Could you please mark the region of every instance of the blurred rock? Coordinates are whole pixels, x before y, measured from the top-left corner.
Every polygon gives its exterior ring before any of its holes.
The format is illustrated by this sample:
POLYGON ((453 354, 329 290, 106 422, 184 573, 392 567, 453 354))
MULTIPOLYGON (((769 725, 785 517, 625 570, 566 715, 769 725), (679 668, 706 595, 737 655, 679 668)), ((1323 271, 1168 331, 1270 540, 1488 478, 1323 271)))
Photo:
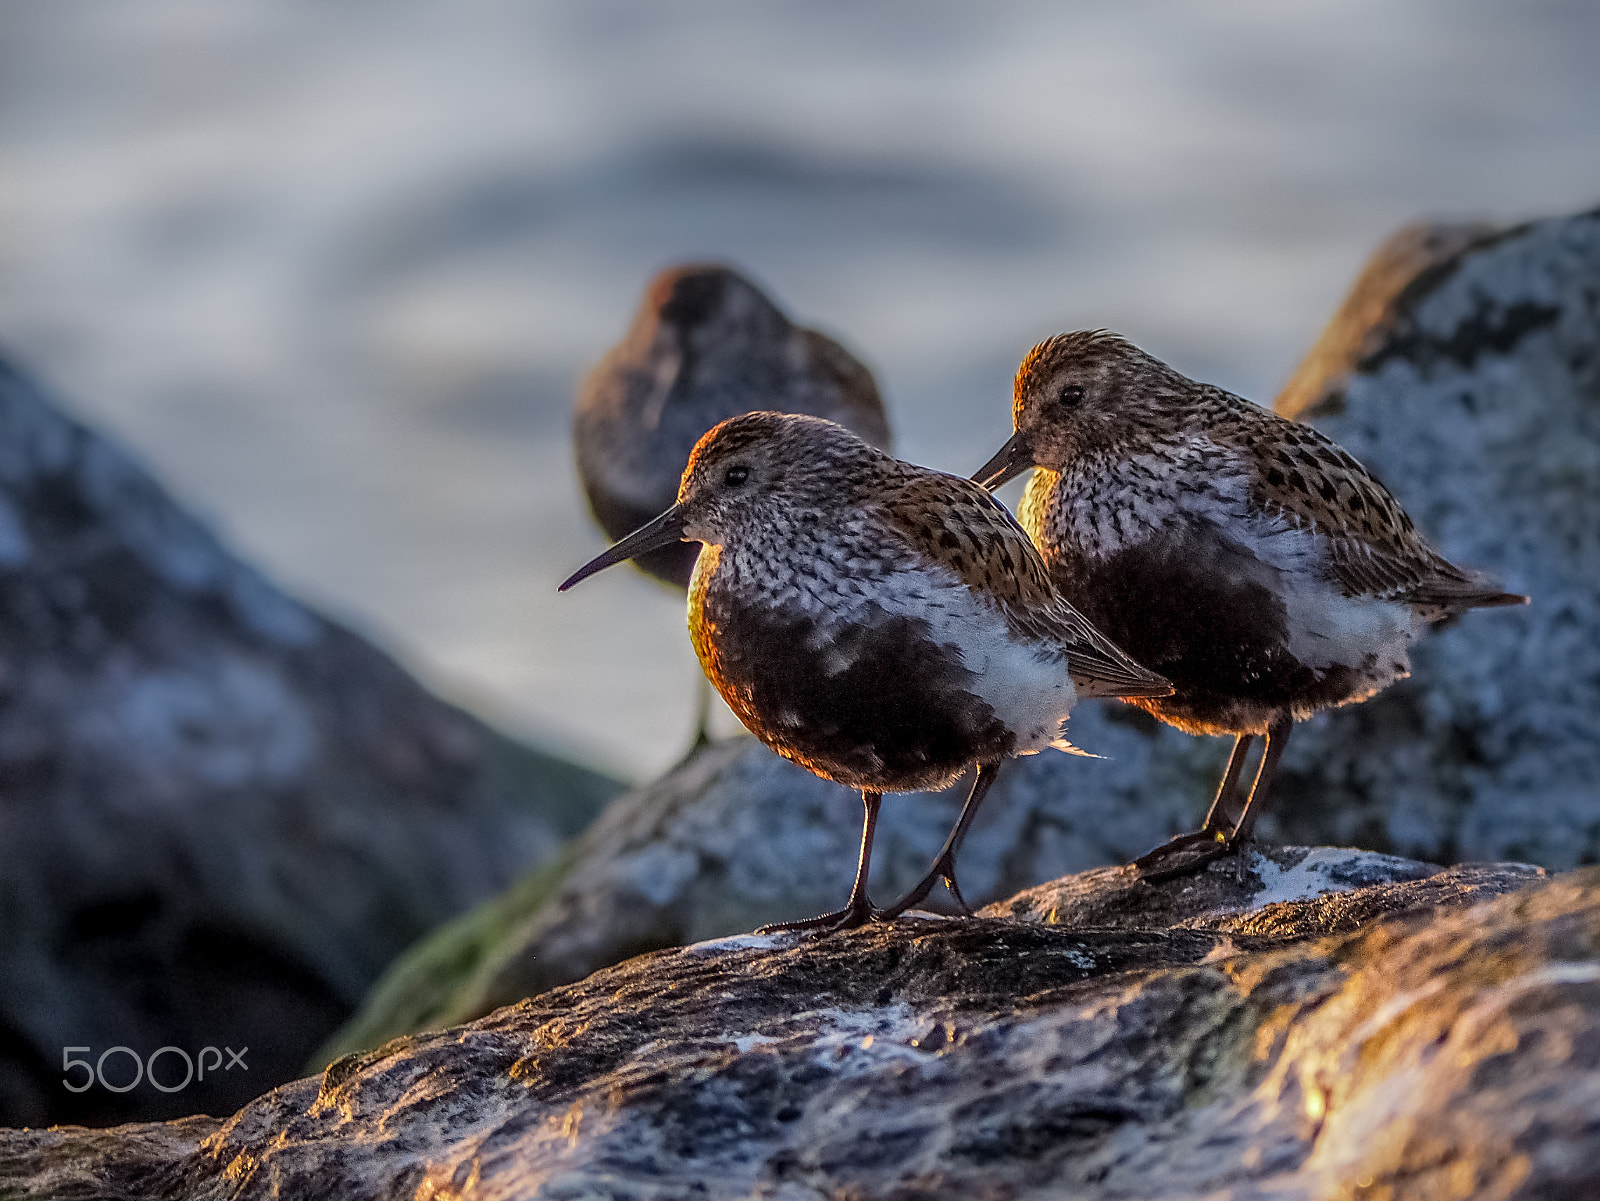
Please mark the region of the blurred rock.
POLYGON ((1420 222, 1401 228, 1383 242, 1360 271, 1348 295, 1276 399, 1274 407, 1283 415, 1298 418, 1327 401, 1335 390, 1342 389, 1348 377, 1394 333, 1414 297, 1440 280, 1468 248, 1491 239, 1499 229, 1484 222, 1420 222))
POLYGON ((644 956, 461 1028, 396 1041, 259 1099, 228 1120, 195 1118, 165 1126, 0 1132, 0 1188, 22 1197, 615 1198, 1172 1198, 1491 1197, 1509 1201, 1593 1196, 1600 1187, 1600 872, 1543 881, 1517 864, 1425 875, 1416 863, 1323 849, 1286 848, 1184 881, 1134 886, 1119 872, 1057 882, 1058 895, 1123 912, 1119 928, 1079 928, 1037 920, 1038 893, 973 920, 910 919, 822 939, 747 936, 644 956))
MULTIPOLYGON (((114 446, 61 414, 31 381, 0 362, 0 847, 0 1122, 105 1121, 230 1109, 295 1074, 309 1053, 342 1021, 391 958, 432 926, 503 888, 581 827, 616 786, 595 774, 512 744, 427 692, 375 648, 289 599, 236 559, 114 446), (248 1047, 247 1065, 166 1094, 146 1083, 120 1094, 97 1085, 76 1096, 62 1086, 63 1047, 127 1047, 142 1058, 167 1045, 195 1055, 206 1045, 248 1047)), ((106 1067, 118 1083, 134 1075, 130 1059, 118 1053, 106 1067)), ((166 1064, 169 1082, 182 1074, 176 1057, 166 1064)))

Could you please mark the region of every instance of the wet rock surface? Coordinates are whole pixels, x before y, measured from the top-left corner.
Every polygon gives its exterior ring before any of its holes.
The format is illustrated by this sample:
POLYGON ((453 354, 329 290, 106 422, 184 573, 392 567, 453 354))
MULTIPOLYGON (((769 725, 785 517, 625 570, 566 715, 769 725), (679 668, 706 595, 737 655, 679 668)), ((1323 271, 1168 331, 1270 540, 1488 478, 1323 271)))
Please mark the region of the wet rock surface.
MULTIPOLYGON (((432 926, 490 895, 554 852, 615 789, 608 780, 509 742, 427 692, 372 645, 294 602, 229 553, 118 448, 65 416, 32 380, 0 361, 0 867, 0 1122, 103 1121, 229 1110, 299 1072, 307 1055, 345 1018, 389 960, 432 926), (91 1062, 118 1045, 143 1058, 166 1045, 195 1056, 206 1046, 249 1048, 244 1065, 166 1094, 146 1083, 122 1093, 98 1086, 76 1095, 62 1087, 63 1047, 88 1047, 91 1062)), ((134 1074, 126 1056, 106 1069, 115 1084, 134 1074)), ((169 1083, 182 1074, 175 1057, 166 1064, 169 1083)))
POLYGON ((1347 932, 1398 908, 1456 904, 1538 880, 1546 873, 1533 865, 1509 863, 1459 865, 1449 868, 1348 848, 1288 847, 1261 848, 1238 858, 1223 861, 1173 887, 1151 887, 1128 867, 1101 868, 1052 881, 985 908, 988 914, 1075 928, 1189 928, 1296 938, 1347 932))
POLYGON ((398 1040, 261 1098, 232 1117, 100 1131, 65 1128, 0 1134, 0 1178, 20 1197, 605 1197, 1106 1198, 1583 1197, 1600 1187, 1600 871, 1549 879, 1520 864, 1433 871, 1413 862, 1355 852, 1286 848, 1189 881, 1144 886, 1102 870, 1036 889, 970 920, 915 917, 820 940, 742 936, 639 957, 462 1027, 398 1040))

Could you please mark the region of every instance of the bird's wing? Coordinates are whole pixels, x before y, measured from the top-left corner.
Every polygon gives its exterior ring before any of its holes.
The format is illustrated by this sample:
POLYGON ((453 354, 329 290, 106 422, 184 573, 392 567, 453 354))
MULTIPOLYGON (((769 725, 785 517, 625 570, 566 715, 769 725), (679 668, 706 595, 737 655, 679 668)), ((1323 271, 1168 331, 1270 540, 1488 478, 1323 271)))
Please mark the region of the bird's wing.
POLYGON ((1432 548, 1388 489, 1352 456, 1316 429, 1281 417, 1225 393, 1234 403, 1217 425, 1216 436, 1241 451, 1253 466, 1252 499, 1266 512, 1297 528, 1320 535, 1327 550, 1325 566, 1344 595, 1394 600, 1448 613, 1489 605, 1521 603, 1526 599, 1499 590, 1491 581, 1455 565, 1432 548))
POLYGON ((1035 640, 1058 646, 1065 650, 1069 672, 1081 696, 1130 698, 1168 696, 1175 690, 1169 680, 1140 665, 1097 629, 1064 598, 1057 596, 1052 604, 1022 613, 1008 612, 1008 618, 1015 627, 1035 640))
POLYGON ((887 520, 917 553, 957 575, 971 589, 989 598, 1019 635, 1061 650, 1066 656, 1069 673, 1084 696, 1168 696, 1173 691, 1169 681, 1139 665, 1105 636, 1057 592, 1033 543, 1005 506, 972 480, 931 472, 899 473, 879 494, 887 520))

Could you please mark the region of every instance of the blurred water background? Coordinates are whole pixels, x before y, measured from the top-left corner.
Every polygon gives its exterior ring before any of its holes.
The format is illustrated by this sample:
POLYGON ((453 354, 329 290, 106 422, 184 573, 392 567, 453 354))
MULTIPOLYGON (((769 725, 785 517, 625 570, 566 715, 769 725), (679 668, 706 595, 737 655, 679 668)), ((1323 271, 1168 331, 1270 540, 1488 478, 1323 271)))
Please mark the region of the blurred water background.
POLYGON ((753 273, 795 317, 838 335, 878 373, 906 457, 966 474, 1008 433, 1010 372, 1033 340, 1068 327, 1111 325, 1193 374, 1269 401, 1380 237, 1419 215, 1521 219, 1600 203, 1600 6, 1589 0, 1146 3, 794 3, 453 0, 0 0, 0 343, 46 377, 79 415, 127 442, 238 548, 295 591, 386 645, 442 692, 529 739, 640 777, 680 754, 692 724, 693 664, 678 596, 620 570, 559 598, 554 584, 603 545, 584 512, 570 464, 568 425, 575 380, 623 330, 650 273, 681 259, 724 258, 753 273))

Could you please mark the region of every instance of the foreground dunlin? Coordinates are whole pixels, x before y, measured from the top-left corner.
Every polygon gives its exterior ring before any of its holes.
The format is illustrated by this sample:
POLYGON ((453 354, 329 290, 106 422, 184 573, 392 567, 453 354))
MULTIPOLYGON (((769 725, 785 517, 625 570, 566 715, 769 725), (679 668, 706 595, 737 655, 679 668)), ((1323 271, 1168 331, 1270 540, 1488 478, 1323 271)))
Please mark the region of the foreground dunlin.
POLYGON ((861 790, 865 813, 857 875, 848 905, 835 913, 767 929, 843 928, 898 914, 920 901, 942 875, 965 911, 955 879, 955 852, 1003 760, 1063 744, 1061 730, 1077 696, 1157 697, 1171 685, 1128 658, 1058 595, 1036 550, 1005 508, 972 482, 897 461, 831 421, 762 411, 725 421, 699 440, 682 480, 676 504, 568 578, 562 590, 611 565, 683 539, 701 543, 690 589, 689 620, 692 641, 707 675, 743 723, 770 748, 821 776, 861 790), (978 772, 960 819, 926 878, 896 905, 877 912, 866 895, 873 832, 882 793, 945 787, 974 763, 978 772))
MULTIPOLYGON (((683 265, 660 272, 651 282, 630 329, 585 378, 579 391, 573 425, 578 473, 593 514, 610 539, 621 538, 673 504, 691 449, 704 433, 723 420, 756 409, 804 413, 839 421, 879 447, 890 447, 890 431, 879 394, 870 371, 831 338, 795 324, 749 280, 721 265, 683 265)), ((687 588, 697 551, 692 544, 672 543, 642 555, 635 562, 645 572, 679 588, 687 588)), ((702 691, 694 747, 705 742, 709 693, 702 691)))
POLYGON ((1026 355, 1015 380, 1013 437, 973 478, 992 488, 1035 466, 1018 513, 1063 594, 1140 662, 1173 680, 1174 694, 1132 702, 1190 734, 1234 734, 1234 750, 1204 825, 1135 861, 1153 879, 1196 869, 1248 839, 1294 722, 1320 709, 1362 701, 1409 672, 1408 643, 1429 626, 1470 609, 1527 602, 1443 558, 1421 535, 1387 489, 1341 448, 1321 434, 1215 387, 1196 382, 1108 331, 1081 331, 1046 340, 1026 355), (1267 739, 1255 779, 1236 814, 1234 805, 1246 754, 1257 735, 1267 739))

